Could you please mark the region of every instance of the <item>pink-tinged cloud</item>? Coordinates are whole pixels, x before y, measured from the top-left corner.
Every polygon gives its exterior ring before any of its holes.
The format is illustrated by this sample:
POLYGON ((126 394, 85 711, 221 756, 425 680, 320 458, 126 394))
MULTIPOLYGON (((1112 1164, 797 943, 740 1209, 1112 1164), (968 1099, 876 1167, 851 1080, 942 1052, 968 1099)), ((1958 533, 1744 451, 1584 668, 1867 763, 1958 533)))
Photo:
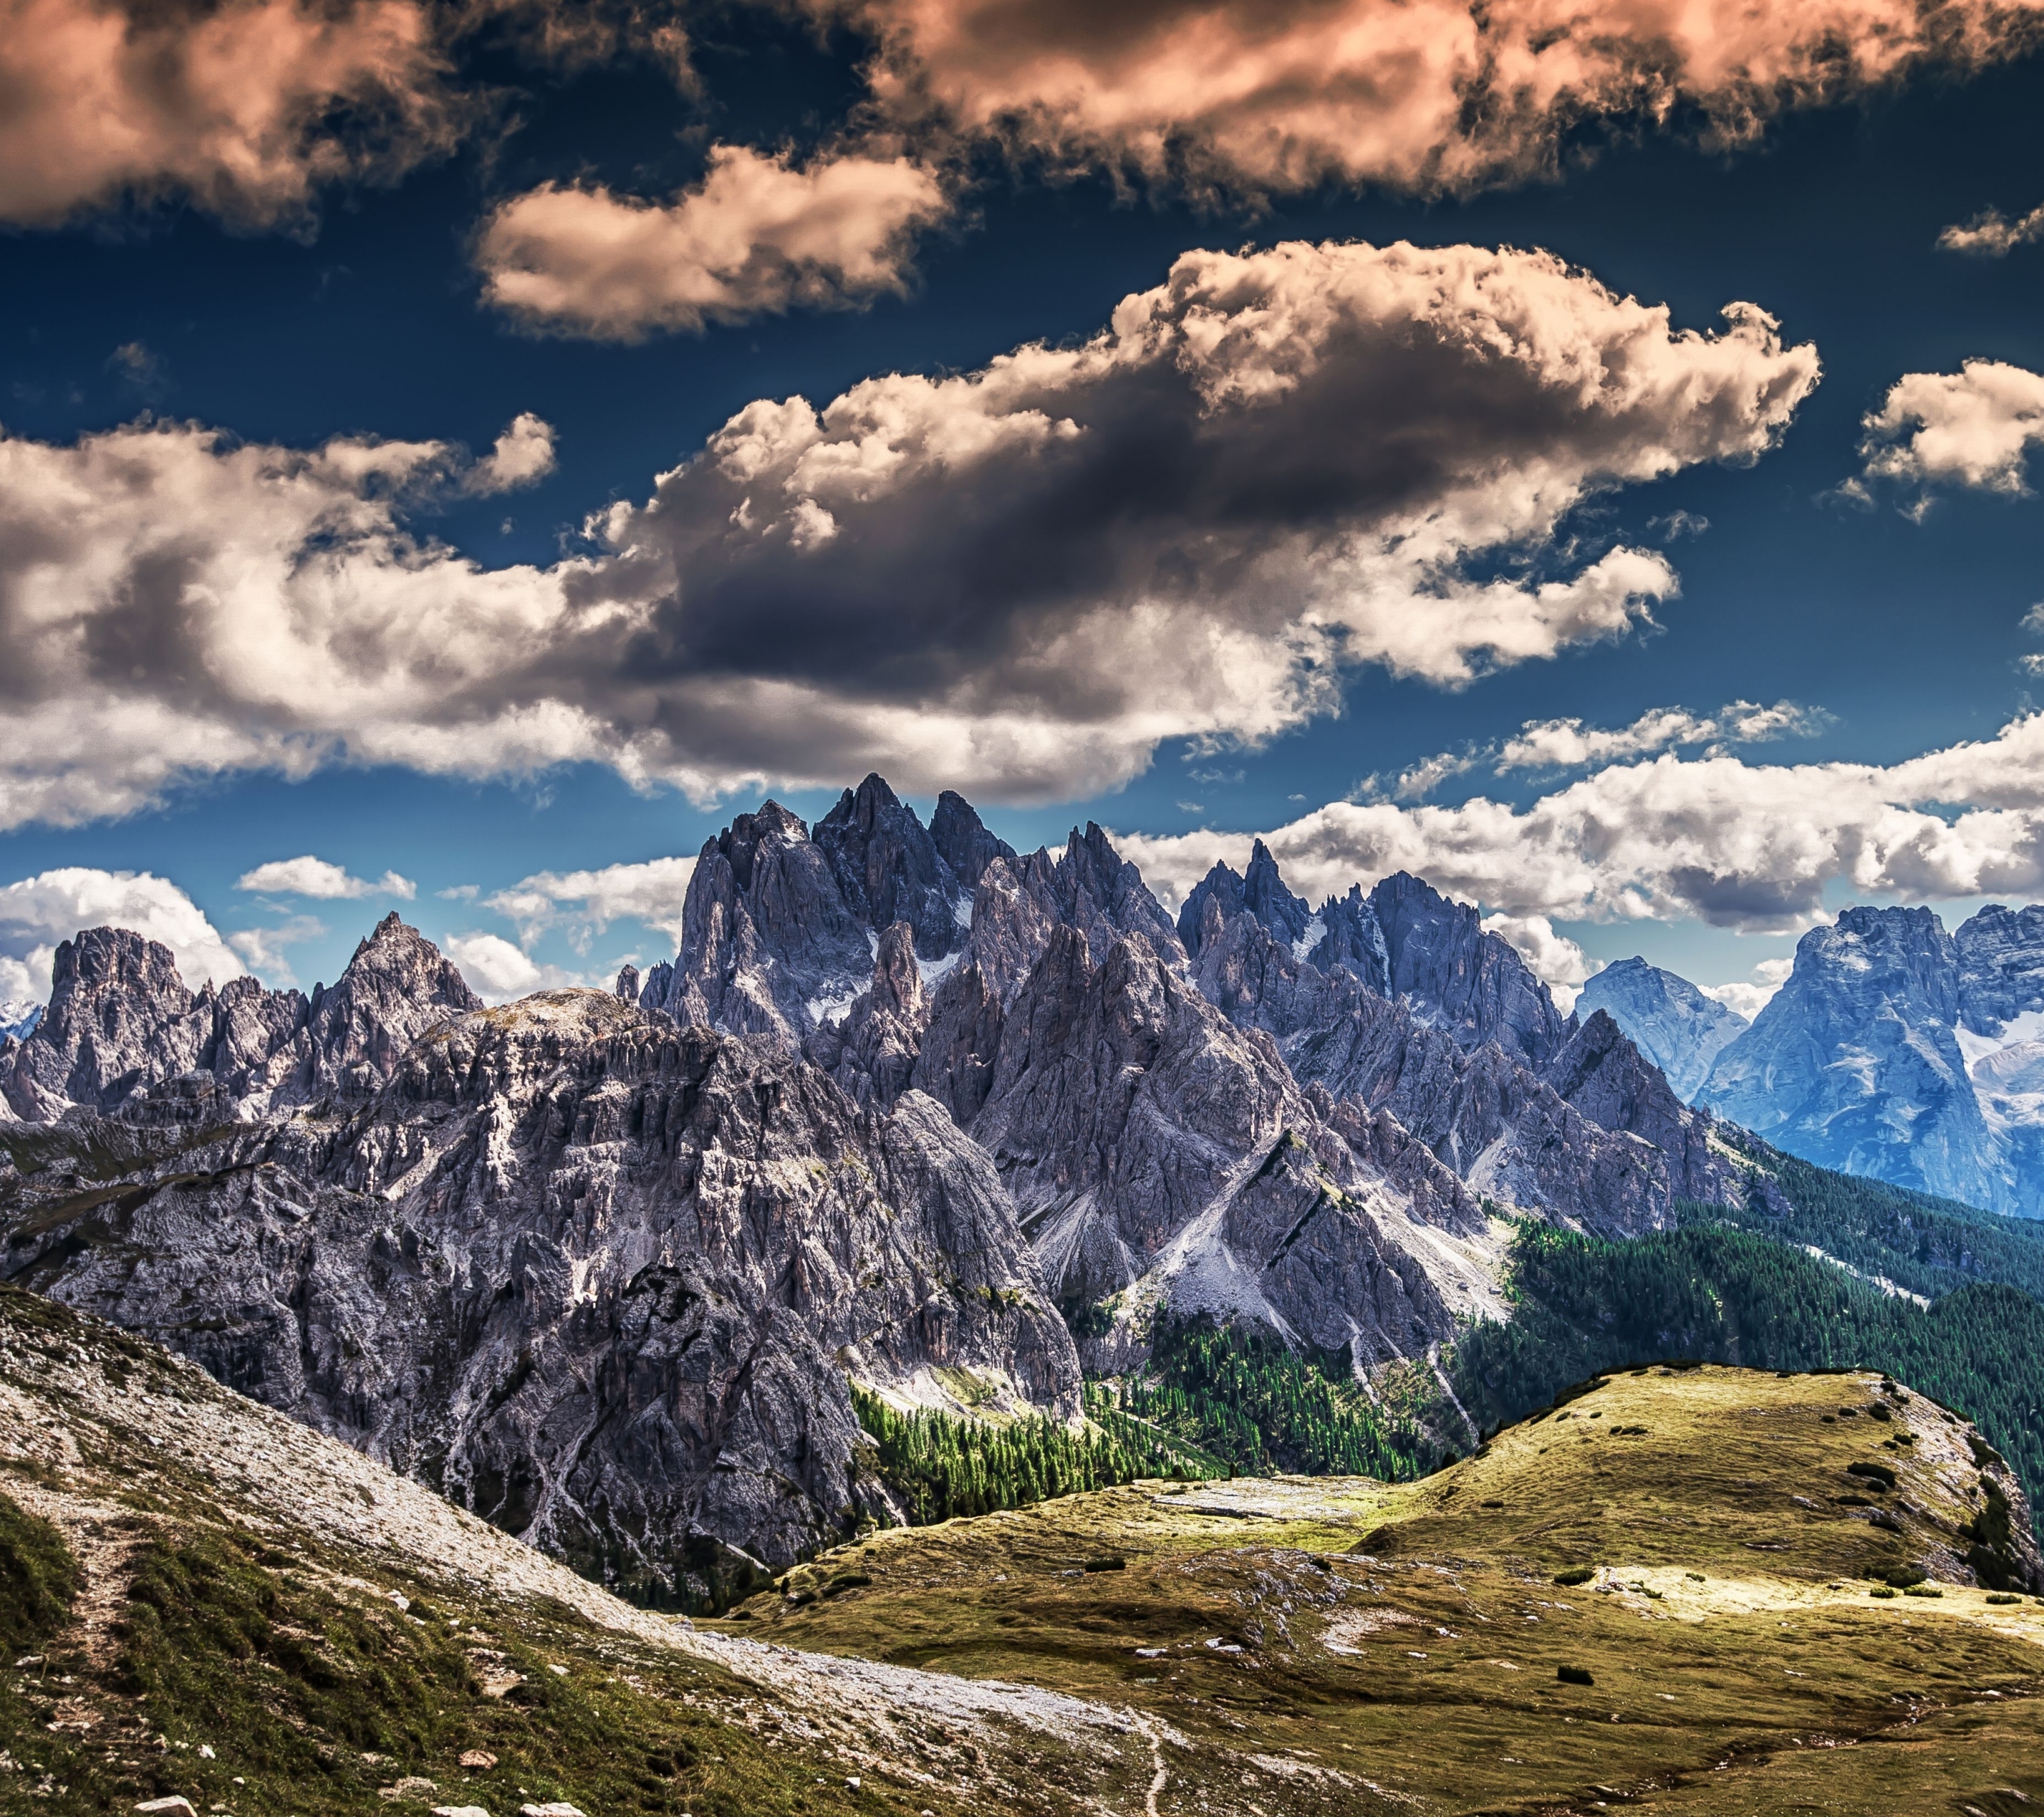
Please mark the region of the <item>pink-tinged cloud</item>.
POLYGON ((210 212, 248 226, 300 217, 321 185, 338 179, 388 175, 453 143, 463 125, 463 105, 448 85, 428 8, 414 0, 228 0, 219 5, 113 0, 0 0, 0 222, 42 226, 125 199, 184 195, 210 212))
POLYGON ((1720 141, 1748 137, 1777 109, 1841 98, 1926 61, 1969 67, 2034 43, 2040 16, 2037 0, 1953 0, 1946 5, 1896 0, 1197 0, 1104 6, 1097 0, 807 0, 814 12, 858 21, 882 46, 871 73, 876 96, 901 121, 941 121, 1073 163, 1109 163, 1143 175, 1251 189, 1297 190, 1330 179, 1427 190, 1462 188, 1543 167, 1567 126, 1598 116, 1667 120, 1679 107, 1695 109, 1720 141))
MULTIPOLYGON (((1891 387, 1881 408, 1863 419, 1865 481, 1892 482, 1915 493, 1910 514, 1920 517, 1928 501, 1927 487, 1960 486, 2019 496, 2029 491, 2025 470, 2030 448, 2044 439, 2044 376, 2003 362, 1971 359, 1957 373, 1907 373, 1891 387)), ((1863 497, 1869 496, 1864 482, 1851 482, 1846 490, 1863 497)))
POLYGON ((605 188, 545 185, 501 204, 486 221, 475 248, 488 301, 538 328, 620 340, 659 329, 691 331, 791 306, 847 305, 901 288, 915 232, 943 217, 949 206, 937 176, 908 158, 851 155, 818 158, 805 167, 738 145, 714 148, 705 181, 663 205, 617 195, 605 188))

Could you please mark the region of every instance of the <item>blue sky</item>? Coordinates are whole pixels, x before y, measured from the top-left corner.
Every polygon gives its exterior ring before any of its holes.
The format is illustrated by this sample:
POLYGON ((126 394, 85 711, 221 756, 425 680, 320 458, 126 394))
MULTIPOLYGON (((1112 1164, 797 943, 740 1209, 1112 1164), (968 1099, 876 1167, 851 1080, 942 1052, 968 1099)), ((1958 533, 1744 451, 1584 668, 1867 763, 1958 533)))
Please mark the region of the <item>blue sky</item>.
MULTIPOLYGON (((1635 951, 1723 985, 1748 978, 1813 916, 1866 897, 1934 901, 2034 895, 2044 766, 2006 729, 2031 709, 2044 510, 2022 478, 2044 367, 2044 244, 1990 256, 1940 247, 1940 232, 1993 209, 2013 222, 2044 200, 2044 60, 1992 48, 1956 71, 1927 60, 1815 98, 1787 93, 1742 143, 1708 129, 1719 91, 1700 71, 1664 123, 1582 105, 1551 124, 1556 171, 1443 185, 1361 156, 1272 177, 1196 91, 1170 99, 1185 141, 1212 156, 1188 169, 1143 169, 1140 152, 1076 129, 1052 157, 1024 135, 974 125, 974 71, 928 52, 941 124, 887 112, 869 67, 885 7, 863 9, 864 33, 759 10, 680 15, 688 79, 630 29, 577 62, 503 31, 448 39, 432 79, 469 109, 456 124, 323 159, 317 136, 290 137, 268 190, 235 188, 163 127, 159 168, 67 172, 60 146, 44 191, 1 192, 0 401, 17 505, 0 529, 17 654, 12 748, 0 755, 0 952, 32 981, 68 905, 111 887, 36 882, 74 869, 161 878, 273 980, 331 978, 370 923, 397 905, 436 939, 496 939, 494 985, 601 976, 664 955, 670 935, 621 872, 594 894, 513 914, 488 899, 535 877, 686 855, 761 792, 813 816, 871 766, 915 799, 951 780, 1020 846, 1093 818, 1122 833, 1166 886, 1335 804, 1379 809, 1274 842, 1308 891, 1360 879, 1385 851, 1499 908, 1566 983, 1572 961, 1529 924, 1543 918, 1591 962, 1635 951), (1000 518, 1003 499, 1035 484, 1028 451, 980 482, 941 476, 840 510, 835 573, 706 553, 706 486, 686 472, 652 512, 656 477, 682 469, 755 400, 824 404, 862 380, 969 375, 1032 343, 1069 349, 1193 252, 1235 255, 1293 240, 1555 253, 1573 272, 1554 302, 1593 340, 1592 284, 1670 312, 1675 332, 1723 331, 1735 302, 1767 311, 1769 367, 1812 345, 1822 378, 1769 415, 1733 401, 1732 429, 1664 398, 1612 455, 1580 411, 1481 401, 1435 440, 1452 444, 1453 481, 1391 504, 1355 502, 1381 479, 1351 445, 1381 440, 1474 382, 1435 358, 1403 368, 1398 323, 1374 322, 1354 394, 1397 421, 1304 419, 1297 492, 1250 508, 1232 453, 1190 474, 1234 512, 1264 511, 1230 560, 1195 575, 1154 650, 1093 569, 1114 533, 1074 532, 1068 559, 1000 518), (566 741, 468 735, 434 713, 432 653, 409 650, 401 707, 366 683, 323 721, 315 670, 273 690, 240 675, 266 663, 260 614, 294 609, 252 597, 213 640, 182 640, 273 482, 217 477, 233 448, 317 451, 336 438, 436 444, 438 452, 323 484, 374 517, 367 528, 290 531, 291 563, 358 534, 373 544, 376 586, 421 539, 488 576, 579 561, 606 600, 623 598, 620 547, 598 549, 586 521, 617 504, 672 566, 619 607, 651 613, 640 643, 594 653, 571 613, 489 709, 551 701, 549 676, 576 674, 572 703, 589 722, 566 741), (524 198, 609 196, 680 206, 725 147, 787 172, 861 172, 843 217, 884 211, 872 171, 929 186, 923 212, 870 229, 889 282, 863 287, 783 244, 703 321, 590 325, 586 301, 618 279, 563 268, 547 275, 574 295, 551 317, 491 305, 486 227, 524 198), (1500 502, 1536 469, 1566 494, 1562 508, 1464 536, 1449 552, 1458 585, 1500 580, 1518 611, 1616 549, 1651 554, 1672 571, 1612 634, 1542 633, 1533 654, 1479 651, 1467 681, 1439 655, 1354 655, 1420 600, 1343 620, 1350 655, 1251 701, 1236 673, 1284 643, 1330 549, 1385 559, 1433 510, 1500 502), (1581 859, 1582 816, 1637 816, 1623 830, 1647 846, 1677 810, 1608 773, 1674 767, 1706 857, 1743 826, 1757 847, 1717 876, 1598 874, 1581 859), (202 424, 227 440, 181 444, 130 510, 78 513, 63 488, 110 478, 73 458, 96 438, 202 424), (1453 809, 1473 797, 1522 815, 1601 775, 1602 796, 1552 836, 1466 821, 1422 825, 1397 781, 1425 759, 1489 751, 1427 797, 1453 809), (1573 720, 1586 732, 1674 707, 1711 723, 1685 743, 1649 738, 1572 764, 1498 769, 1498 751, 1529 723, 1573 720), (1005 767, 916 745, 913 726, 949 689, 969 723, 1010 688, 1039 741, 1005 767), (1203 627, 1235 635, 1186 705, 1119 673, 1180 651, 1203 627), (529 413, 548 428, 551 464, 535 479, 496 484, 486 463, 499 434, 529 413), (1085 607, 1072 674, 1022 683, 1004 665, 1085 607), (311 855, 352 876, 358 893, 236 886, 262 864, 311 855), (992 562, 1045 565, 998 636, 974 620, 992 562), (93 661, 65 669, 38 601, 105 590, 81 636, 93 661), (1916 831, 1834 822, 1835 800, 1906 795, 1916 831), (109 756, 104 729, 176 721, 154 762, 109 756), (1740 742, 1727 704, 1792 706, 1783 736, 1740 742), (1908 375, 1941 382, 1911 394, 1869 456, 1865 421, 1908 375), (751 733, 697 731, 709 701, 757 697, 751 733), (1112 754, 1060 767, 1061 716, 1112 754), (988 540, 955 546, 943 531, 947 485, 988 540), (1713 747, 1731 769, 1699 818, 1694 782, 1713 747), (1839 779, 1929 760, 1934 783, 1839 779), (2011 368, 1999 387, 1967 382, 1965 361, 2011 368)), ((341 574, 328 636, 429 624, 433 572, 396 605, 348 591, 367 569, 341 574)), ((1208 527, 1143 501, 1133 540, 1169 567, 1208 527)), ((1141 409, 1066 375, 1074 417, 1141 409)), ((654 259, 701 257, 685 235, 649 250, 654 259)))

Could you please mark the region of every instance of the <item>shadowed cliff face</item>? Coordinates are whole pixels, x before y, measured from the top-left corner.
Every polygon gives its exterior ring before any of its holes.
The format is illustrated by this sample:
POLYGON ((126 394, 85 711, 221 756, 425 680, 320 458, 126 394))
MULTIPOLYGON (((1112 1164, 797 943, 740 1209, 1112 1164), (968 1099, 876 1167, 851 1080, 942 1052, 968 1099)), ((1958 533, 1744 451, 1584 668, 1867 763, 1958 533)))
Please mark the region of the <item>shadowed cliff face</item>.
POLYGON ((600 993, 557 993, 457 1018, 413 1047, 386 1086, 346 1121, 252 1129, 188 1157, 159 1184, 83 1208, 49 1207, 34 1238, 10 1247, 10 1273, 187 1353, 218 1377, 423 1479, 498 1524, 615 1580, 674 1584, 713 1565, 719 1542, 778 1567, 886 1499, 858 1476, 847 1374, 936 1400, 932 1369, 970 1369, 1001 1405, 1078 1412, 1078 1361, 993 1167, 933 1102, 910 1093, 888 1114, 859 1111, 825 1076, 767 1042, 682 1029, 600 993))

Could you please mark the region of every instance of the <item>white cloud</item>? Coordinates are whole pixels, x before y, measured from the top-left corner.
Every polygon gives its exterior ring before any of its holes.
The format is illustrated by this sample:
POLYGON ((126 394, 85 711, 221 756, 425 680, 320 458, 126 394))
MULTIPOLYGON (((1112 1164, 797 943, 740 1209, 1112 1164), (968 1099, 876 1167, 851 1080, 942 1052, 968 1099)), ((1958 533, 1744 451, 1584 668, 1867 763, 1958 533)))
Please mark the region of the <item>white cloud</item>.
POLYGON ((1518 951, 1537 978, 1546 984, 1564 1015, 1572 1011, 1582 986, 1597 968, 1577 942, 1555 930, 1546 916, 1493 913, 1483 917, 1482 928, 1504 939, 1518 951))
POLYGON ((1700 987, 1703 993, 1751 1020, 1780 989, 1791 974, 1793 961, 1788 956, 1762 961, 1754 966, 1750 980, 1700 987))
POLYGON ((515 944, 494 933, 474 932, 450 935, 440 943, 444 951, 455 962, 477 993, 491 1004, 501 1004, 540 990, 586 986, 592 981, 582 974, 536 962, 515 944))
POLYGON ((43 226, 133 195, 146 200, 174 193, 237 224, 261 225, 303 217, 318 189, 331 182, 390 176, 455 142, 471 112, 448 83, 432 7, 409 0, 227 0, 217 6, 151 5, 139 0, 0 0, 0 221, 43 226))
POLYGON ((416 894, 415 884, 390 870, 374 882, 351 875, 341 866, 309 855, 290 859, 268 862, 243 874, 234 886, 240 890, 275 894, 290 894, 322 900, 354 900, 373 895, 385 895, 409 901, 416 894))
POLYGON ((825 20, 852 19, 881 46, 871 75, 878 106, 911 128, 936 121, 970 135, 989 135, 1059 167, 1101 164, 1162 183, 1279 191, 1309 189, 1331 179, 1433 191, 1520 177, 1556 166, 1567 131, 1586 120, 1700 121, 1706 139, 1720 144, 1750 140, 1782 108, 1838 102, 1924 61, 1963 68, 2029 48, 2037 15, 2029 0, 1954 0, 1929 7, 1906 0, 1519 0, 1480 5, 1471 0, 1173 0, 1144 6, 1059 5, 1038 0, 805 0, 825 20))
POLYGON ((247 968, 274 988, 294 985, 299 981, 288 958, 288 947, 323 936, 328 932, 325 924, 313 917, 298 915, 280 924, 236 931, 226 935, 227 943, 245 962, 247 968))
POLYGON ((1869 482, 1893 483, 1917 494, 1909 513, 1920 517, 1929 504, 1927 488, 1942 485, 1960 486, 2013 495, 2027 494, 2026 462, 2031 444, 2044 439, 2044 376, 2000 361, 1969 359, 1958 374, 1907 373, 1892 386, 1881 407, 1864 417, 1862 451, 1865 462, 1862 479, 1847 482, 1846 490, 1865 498, 1869 482))
POLYGON ((1660 751, 1696 745, 1724 747, 1769 742, 1786 736, 1817 736, 1831 722, 1830 714, 1785 701, 1769 706, 1742 701, 1730 703, 1712 715, 1700 716, 1679 707, 1652 709, 1623 728, 1604 729, 1589 727, 1580 717, 1528 722, 1497 751, 1495 773, 1502 775, 1517 770, 1559 770, 1641 756, 1660 751))
MULTIPOLYGON (((1784 931, 1826 920, 1824 890, 1839 883, 1861 897, 1892 895, 1911 901, 2044 892, 2044 713, 2013 719, 1994 739, 1956 745, 1885 767, 1850 763, 1759 765, 1726 754, 1685 759, 1673 754, 1598 769, 1522 809, 1479 797, 1454 807, 1335 802, 1263 836, 1294 889, 1314 899, 1402 869, 1423 876, 1443 891, 1512 915, 1608 920, 1695 918, 1733 928, 1784 931)), ((1243 866, 1252 836, 1201 831, 1173 836, 1122 836, 1124 852, 1173 904, 1219 859, 1243 866)))
POLYGON ((840 153, 794 169, 786 158, 730 144, 713 147, 704 182, 664 206, 614 194, 608 189, 547 184, 498 205, 481 229, 474 252, 489 302, 538 328, 603 338, 632 339, 655 329, 690 330, 799 305, 844 305, 902 288, 914 235, 950 210, 936 175, 908 158, 840 153))
MULTIPOLYGON (((1020 348, 972 373, 872 378, 826 404, 757 401, 636 505, 618 504, 592 522, 587 550, 549 565, 490 568, 409 530, 409 501, 442 496, 471 470, 446 443, 336 440, 310 451, 238 443, 193 424, 131 425, 60 444, 0 437, 0 825, 77 821, 144 807, 187 779, 256 769, 297 777, 340 761, 468 776, 527 775, 567 762, 606 763, 635 786, 677 786, 700 799, 763 782, 811 786, 877 768, 911 791, 952 786, 996 799, 1071 798, 1125 782, 1166 738, 1248 745, 1339 707, 1340 671, 1365 663, 1446 686, 1627 631, 1677 588, 1664 555, 1629 547, 1581 550, 1566 521, 1585 501, 1703 462, 1749 460, 1768 449, 1819 376, 1814 348, 1785 346, 1761 311, 1735 305, 1720 332, 1700 334, 1539 252, 1289 244, 1259 254, 1189 253, 1086 343, 1020 348)), ((489 463, 536 460, 540 438, 515 425, 489 463)))
POLYGON ((615 920, 631 919, 664 932, 678 946, 681 937, 683 907, 688 885, 697 861, 694 858, 672 857, 563 874, 541 871, 484 899, 482 905, 514 921, 526 946, 548 930, 566 926, 572 940, 584 947, 590 935, 601 932, 615 920))
POLYGON ((47 997, 55 946, 83 930, 104 926, 127 928, 170 947, 186 984, 195 990, 209 979, 221 985, 248 970, 202 910, 176 885, 154 874, 73 866, 51 870, 0 888, 0 951, 27 967, 31 994, 35 1001, 47 997))
MULTIPOLYGON (((1468 747, 1460 752, 1440 752, 1420 760, 1400 774, 1389 792, 1393 799, 1408 801, 1423 800, 1445 782, 1479 767, 1489 759, 1489 751, 1468 747)), ((1360 793, 1360 798, 1374 799, 1380 793, 1374 777, 1360 793)))
POLYGON ((1940 235, 1937 244, 1942 248, 1981 256, 2004 257, 2017 247, 2044 237, 2044 206, 2039 206, 2011 221, 1990 208, 1968 224, 1946 227, 1940 235))
MULTIPOLYGON (((1423 801, 1443 782, 1487 765, 1499 777, 1523 770, 1554 772, 1636 758, 1664 750, 1704 745, 1712 755, 1735 746, 1819 736, 1834 720, 1829 713, 1784 700, 1770 706, 1742 701, 1728 703, 1711 715, 1699 715, 1680 706, 1651 709, 1625 727, 1598 729, 1577 717, 1525 722, 1516 736, 1497 743, 1429 756, 1404 770, 1389 794, 1403 802, 1423 801)), ((1373 787, 1360 792, 1359 799, 1371 800, 1385 793, 1373 787)))
POLYGON ((465 477, 463 490, 477 495, 491 495, 536 482, 552 471, 555 465, 555 432, 551 426, 532 412, 521 413, 496 440, 491 453, 474 466, 465 477))
POLYGON ((48 999, 52 953, 45 951, 33 966, 26 959, 0 953, 0 1021, 10 1024, 20 1021, 29 1011, 48 999))

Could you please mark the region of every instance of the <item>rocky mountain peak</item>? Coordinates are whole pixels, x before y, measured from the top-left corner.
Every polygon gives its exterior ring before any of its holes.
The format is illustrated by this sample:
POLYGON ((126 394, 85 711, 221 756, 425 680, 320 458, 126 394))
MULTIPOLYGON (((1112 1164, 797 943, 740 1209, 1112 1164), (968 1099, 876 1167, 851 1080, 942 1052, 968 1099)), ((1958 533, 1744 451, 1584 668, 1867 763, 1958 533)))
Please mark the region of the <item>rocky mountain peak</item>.
POLYGON ((2018 909, 1992 904, 1973 916, 1953 934, 1953 945, 1958 964, 1960 1020, 1971 1033, 1997 1037, 2019 1016, 2044 1010, 2044 905, 2031 905, 2018 909))
POLYGON ((753 889, 755 867, 763 850, 770 852, 807 841, 809 833, 805 822, 770 797, 756 811, 736 816, 732 824, 705 846, 704 856, 713 848, 729 866, 740 889, 753 889))
POLYGON ((930 834, 938 851, 963 888, 975 889, 987 866, 998 859, 1012 864, 1018 857, 1013 848, 988 830, 973 807, 955 791, 946 790, 939 796, 930 825, 930 834))
POLYGON ((1796 1153, 1827 1166, 1994 1208, 2004 1200, 2008 1186, 1996 1139, 1981 1109, 1955 1031, 1960 999, 1958 949, 1936 915, 1927 908, 1855 907, 1842 912, 1834 926, 1812 929, 1799 941, 1789 978, 1742 1033, 1719 1051, 1697 1100, 1796 1153))
POLYGON ((939 958, 962 945, 966 935, 970 885, 962 883, 916 815, 876 773, 868 775, 856 790, 847 789, 811 836, 828 860, 847 912, 872 930, 905 922, 912 931, 917 950, 927 958, 939 958))
POLYGON ((425 1031, 450 1018, 484 1008, 456 966, 394 910, 359 943, 348 967, 333 986, 316 989, 307 1016, 305 1054, 294 1087, 308 1098, 335 1090, 371 1090, 390 1074, 407 1049, 425 1031))
POLYGON ((69 1104, 110 1105, 141 1082, 175 1077, 196 1067, 209 1028, 211 999, 196 999, 185 985, 170 948, 127 929, 98 927, 60 943, 54 955, 52 995, 45 1014, 15 1053, 6 1079, 0 1084, 15 1115, 36 1122, 52 1117, 69 1104))
POLYGON ((1555 1008, 1550 994, 1506 940, 1483 929, 1477 908, 1450 900, 1422 880, 1401 871, 1380 881, 1367 899, 1385 942, 1391 993, 1410 1001, 1418 1013, 1470 1047, 1490 1041, 1535 1068, 1557 1051, 1569 1033, 1568 1021, 1555 1008))
POLYGON ((1216 861, 1201 880, 1188 893, 1180 909, 1176 924, 1179 937, 1189 957, 1197 960, 1208 934, 1223 928, 1244 908, 1243 878, 1224 861, 1216 861))
POLYGON ((1293 894, 1283 882, 1276 859, 1260 838, 1254 843, 1251 862, 1243 879, 1243 905, 1278 939, 1295 947, 1301 940, 1312 916, 1307 901, 1293 894))

